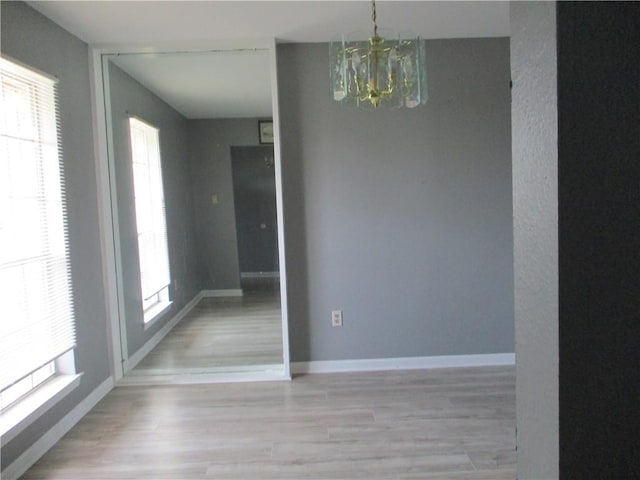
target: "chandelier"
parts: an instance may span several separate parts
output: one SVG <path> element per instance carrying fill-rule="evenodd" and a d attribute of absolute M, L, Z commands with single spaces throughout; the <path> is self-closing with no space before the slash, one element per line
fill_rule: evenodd
<path fill-rule="evenodd" d="M 365 34 L 352 33 L 330 42 L 329 49 L 330 85 L 332 98 L 339 103 L 365 108 L 377 108 L 381 106 L 413 108 L 427 101 L 426 73 L 423 42 L 419 37 L 405 38 L 386 30 L 378 30 L 375 0 L 372 1 L 373 36 L 367 39 Z"/>

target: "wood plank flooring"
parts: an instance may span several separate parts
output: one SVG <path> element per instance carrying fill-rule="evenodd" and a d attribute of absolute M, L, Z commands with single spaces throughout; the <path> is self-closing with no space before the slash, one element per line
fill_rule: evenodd
<path fill-rule="evenodd" d="M 276 364 L 282 364 L 283 359 L 282 344 L 282 329 L 279 290 L 252 290 L 239 297 L 204 298 L 194 308 L 138 365 L 131 373 L 135 374 L 176 373 L 191 371 L 219 370 L 223 367 L 254 366 Z"/>
<path fill-rule="evenodd" d="M 22 477 L 26 480 L 38 479 L 81 480 L 96 479 L 257 479 L 431 479 L 502 480 L 515 478 L 515 367 L 482 367 L 450 369 L 304 375 L 287 382 L 138 387 L 117 387 L 46 455 Z"/>

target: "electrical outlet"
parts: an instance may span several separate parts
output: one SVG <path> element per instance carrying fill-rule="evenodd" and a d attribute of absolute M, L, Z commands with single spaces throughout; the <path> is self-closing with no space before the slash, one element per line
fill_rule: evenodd
<path fill-rule="evenodd" d="M 342 311 L 340 310 L 334 310 L 331 315 L 332 321 L 332 326 L 337 327 L 341 327 L 343 324 Z"/>

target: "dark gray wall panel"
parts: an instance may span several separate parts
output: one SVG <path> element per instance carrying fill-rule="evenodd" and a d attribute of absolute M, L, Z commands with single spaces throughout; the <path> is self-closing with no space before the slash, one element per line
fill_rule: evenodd
<path fill-rule="evenodd" d="M 640 479 L 640 432 L 639 428 L 640 378 L 640 4 L 633 2 L 559 2 L 557 6 L 558 43 L 559 200 L 560 358 L 560 479 L 588 478 Z"/>
<path fill-rule="evenodd" d="M 237 231 L 239 263 L 240 272 L 279 272 L 279 259 L 275 180 L 274 152 L 272 146 L 251 146 L 249 147 L 231 147 L 235 214 Z"/>

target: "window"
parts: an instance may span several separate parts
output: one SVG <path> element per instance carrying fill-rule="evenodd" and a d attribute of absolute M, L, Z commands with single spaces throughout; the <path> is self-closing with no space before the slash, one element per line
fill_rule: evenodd
<path fill-rule="evenodd" d="M 130 118 L 130 129 L 136 220 L 141 288 L 145 323 L 158 316 L 169 304 L 169 292 L 170 276 L 163 189 L 158 129 L 136 118 Z"/>
<path fill-rule="evenodd" d="M 71 373 L 75 343 L 74 315 L 68 245 L 68 235 L 58 120 L 56 81 L 1 57 L 0 64 L 0 288 L 3 298 L 0 336 L 0 410 L 4 411 L 60 373 Z"/>

